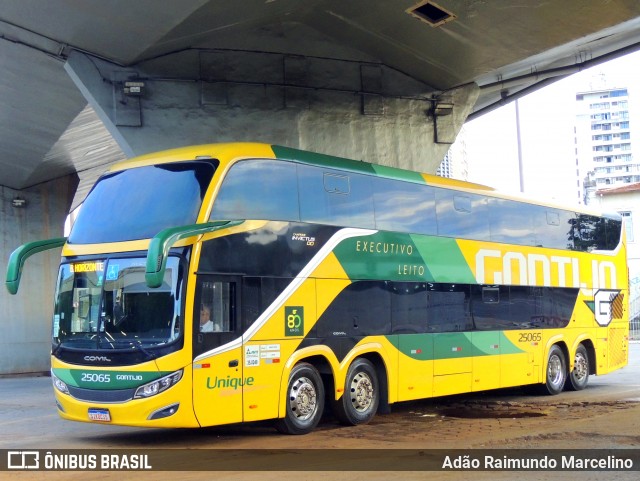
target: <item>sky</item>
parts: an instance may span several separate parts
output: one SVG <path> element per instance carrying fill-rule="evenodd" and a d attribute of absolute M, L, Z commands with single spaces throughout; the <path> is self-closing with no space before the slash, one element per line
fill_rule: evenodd
<path fill-rule="evenodd" d="M 523 164 L 524 192 L 526 196 L 574 204 L 578 202 L 574 132 L 576 106 L 575 93 L 601 88 L 627 88 L 629 92 L 631 139 L 640 139 L 640 55 L 639 51 L 577 73 L 519 99 L 521 141 Z M 491 186 L 507 193 L 520 193 L 515 101 L 465 124 L 464 136 L 469 164 L 467 180 Z M 604 77 L 606 84 L 601 84 Z"/>

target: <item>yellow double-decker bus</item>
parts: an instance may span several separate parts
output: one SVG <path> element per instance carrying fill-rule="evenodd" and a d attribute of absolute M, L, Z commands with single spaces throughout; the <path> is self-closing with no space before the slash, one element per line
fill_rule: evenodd
<path fill-rule="evenodd" d="M 319 423 L 326 401 L 343 424 L 366 423 L 380 410 L 402 401 L 524 385 L 536 386 L 550 394 L 585 388 L 590 375 L 601 375 L 626 365 L 628 353 L 628 287 L 625 248 L 620 218 L 503 196 L 487 187 L 366 163 L 264 144 L 232 143 L 195 146 L 147 155 L 112 165 L 89 192 L 68 237 L 25 244 L 13 253 L 7 272 L 7 289 L 15 294 L 25 258 L 41 250 L 63 246 L 52 326 L 52 376 L 59 415 L 69 420 L 155 427 L 195 427 L 274 419 L 280 431 L 295 434 L 308 433 Z"/>

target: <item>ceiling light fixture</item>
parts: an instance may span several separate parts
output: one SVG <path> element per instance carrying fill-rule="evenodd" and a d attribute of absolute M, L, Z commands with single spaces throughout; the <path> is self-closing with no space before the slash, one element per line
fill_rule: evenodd
<path fill-rule="evenodd" d="M 20 197 L 15 197 L 12 201 L 12 206 L 16 208 L 23 208 L 25 207 L 27 203 L 26 199 L 24 199 Z"/>

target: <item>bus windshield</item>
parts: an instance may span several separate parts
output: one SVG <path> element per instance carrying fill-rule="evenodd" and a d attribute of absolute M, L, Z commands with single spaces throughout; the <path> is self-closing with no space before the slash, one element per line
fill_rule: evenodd
<path fill-rule="evenodd" d="M 195 223 L 204 196 L 215 171 L 216 161 L 200 161 L 196 162 L 180 162 L 140 167 L 107 174 L 100 178 L 83 203 L 68 240 L 69 244 L 86 244 L 127 241 L 151 238 L 166 228 Z"/>
<path fill-rule="evenodd" d="M 167 344 L 179 338 L 182 327 L 180 320 L 182 275 L 178 258 L 169 256 L 163 284 L 158 288 L 148 288 L 145 283 L 145 258 L 95 260 L 64 264 L 60 267 L 53 323 L 53 346 L 83 349 L 105 349 L 110 350 L 154 347 Z"/>

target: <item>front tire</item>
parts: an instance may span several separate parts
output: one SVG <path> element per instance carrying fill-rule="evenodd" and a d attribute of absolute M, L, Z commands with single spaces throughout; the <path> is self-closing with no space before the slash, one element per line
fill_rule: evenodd
<path fill-rule="evenodd" d="M 365 424 L 369 422 L 377 412 L 379 401 L 379 388 L 376 370 L 372 363 L 366 359 L 361 358 L 355 360 L 349 368 L 345 382 L 344 393 L 341 398 L 333 403 L 333 408 L 336 416 L 342 424 L 352 425 Z"/>
<path fill-rule="evenodd" d="M 546 374 L 546 382 L 543 386 L 547 394 L 556 395 L 562 392 L 567 379 L 567 367 L 565 355 L 561 348 L 554 344 L 550 349 L 547 361 Z"/>
<path fill-rule="evenodd" d="M 316 427 L 322 416 L 325 398 L 324 387 L 321 377 L 315 367 L 307 363 L 300 363 L 294 367 L 290 374 L 287 390 L 286 412 L 285 417 L 277 421 L 276 427 L 281 433 L 297 435 L 309 433 Z"/>
<path fill-rule="evenodd" d="M 574 358 L 574 367 L 569 376 L 570 383 L 567 385 L 567 389 L 577 391 L 584 389 L 587 385 L 589 377 L 590 368 L 587 350 L 583 344 L 580 344 L 577 349 Z"/>

